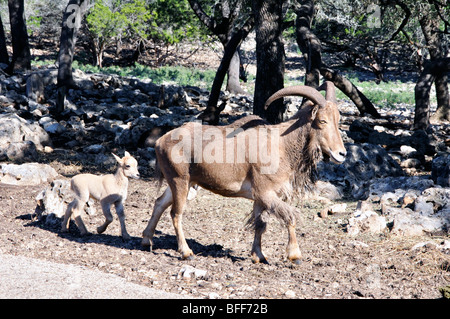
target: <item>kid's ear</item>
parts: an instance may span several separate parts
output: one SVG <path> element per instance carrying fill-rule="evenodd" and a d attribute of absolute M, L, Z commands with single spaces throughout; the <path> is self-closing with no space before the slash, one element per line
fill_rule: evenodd
<path fill-rule="evenodd" d="M 119 164 L 120 163 L 122 162 L 120 156 L 119 158 L 116 154 L 112 153 L 111 153 Z"/>
<path fill-rule="evenodd" d="M 124 155 L 127 157 L 130 157 L 131 156 L 129 152 L 125 151 Z"/>

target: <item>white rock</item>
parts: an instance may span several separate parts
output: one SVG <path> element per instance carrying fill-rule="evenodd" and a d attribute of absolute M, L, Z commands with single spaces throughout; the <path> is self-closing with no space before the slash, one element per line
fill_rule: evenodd
<path fill-rule="evenodd" d="M 415 152 L 417 152 L 418 151 L 414 148 L 410 146 L 406 145 L 402 145 L 400 148 L 400 151 L 403 156 L 407 156 Z"/>
<path fill-rule="evenodd" d="M 59 123 L 52 123 L 52 124 L 44 126 L 44 130 L 48 133 L 54 134 L 58 134 L 62 133 L 66 131 L 66 128 L 62 125 Z"/>
<path fill-rule="evenodd" d="M 422 242 L 419 243 L 415 245 L 411 248 L 412 251 L 420 249 L 423 247 L 428 247 L 433 248 L 439 250 L 446 250 L 450 249 L 450 240 L 443 240 L 445 241 L 440 244 L 438 244 L 432 241 Z"/>
<path fill-rule="evenodd" d="M 71 202 L 74 197 L 72 192 L 70 188 L 70 180 L 60 179 L 56 179 L 48 186 L 44 189 L 36 196 L 37 206 L 35 212 L 38 216 L 39 220 L 44 214 L 48 216 L 53 215 L 59 218 L 63 217 L 67 208 L 67 204 Z M 89 215 L 92 216 L 96 214 L 95 204 L 93 199 L 89 199 L 87 203 L 84 208 L 85 212 Z M 50 218 L 46 218 L 46 222 L 48 222 Z"/>
<path fill-rule="evenodd" d="M 207 271 L 205 270 L 198 269 L 192 266 L 188 265 L 184 265 L 180 270 L 177 275 L 177 279 L 182 279 L 189 280 L 192 278 L 198 279 L 200 278 L 204 278 L 206 275 Z"/>
<path fill-rule="evenodd" d="M 403 236 L 420 236 L 424 234 L 424 232 L 431 232 L 440 230 L 446 227 L 446 219 L 444 210 L 439 213 L 440 214 L 435 214 L 431 217 L 422 215 L 407 208 L 402 209 L 400 208 L 390 208 L 390 215 L 394 214 L 393 222 L 393 226 L 390 233 Z"/>
<path fill-rule="evenodd" d="M 49 135 L 38 124 L 29 122 L 15 114 L 0 114 L 0 145 L 8 145 L 12 143 L 20 143 L 31 142 L 35 145 L 37 150 L 41 150 L 47 145 L 51 145 L 51 141 Z M 0 147 L 0 153 L 2 151 Z"/>
<path fill-rule="evenodd" d="M 333 214 L 338 214 L 345 213 L 346 211 L 347 205 L 346 203 L 342 203 L 340 204 L 335 204 L 329 207 L 328 210 L 330 212 Z"/>
<path fill-rule="evenodd" d="M 353 248 L 369 248 L 369 244 L 368 246 L 366 243 L 359 241 L 354 240 L 349 242 L 345 245 L 347 245 Z"/>
<path fill-rule="evenodd" d="M 27 163 L 22 165 L 12 164 L 1 164 L 0 169 L 0 182 L 6 184 L 12 185 L 31 186 L 38 185 L 49 182 L 56 178 L 58 174 L 52 167 L 46 164 L 32 163 Z"/>
<path fill-rule="evenodd" d="M 357 212 L 357 216 L 350 218 L 347 227 L 347 231 L 350 236 L 355 236 L 362 232 L 379 233 L 383 231 L 386 227 L 386 220 L 384 216 L 380 216 L 376 213 L 372 211 L 366 211 L 364 212 Z"/>
<path fill-rule="evenodd" d="M 208 299 L 220 299 L 220 295 L 218 293 L 212 292 L 208 294 Z"/>
<path fill-rule="evenodd" d="M 291 290 L 287 290 L 284 294 L 287 298 L 294 298 L 296 297 L 296 293 L 295 292 Z"/>

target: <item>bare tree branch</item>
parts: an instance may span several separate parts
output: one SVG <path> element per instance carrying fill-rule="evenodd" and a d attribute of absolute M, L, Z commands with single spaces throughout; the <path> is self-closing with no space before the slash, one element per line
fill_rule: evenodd
<path fill-rule="evenodd" d="M 401 32 L 405 35 L 410 42 L 412 42 L 404 29 L 404 28 L 408 22 L 411 15 L 411 12 L 407 5 L 402 2 L 398 0 L 392 0 L 394 1 L 389 1 L 385 2 L 386 6 L 391 4 L 398 5 L 404 11 L 405 15 L 400 25 L 397 29 L 388 40 L 382 41 L 376 41 L 381 44 L 386 44 L 394 40 L 397 35 Z M 383 3 L 385 1 L 382 1 L 382 5 Z"/>

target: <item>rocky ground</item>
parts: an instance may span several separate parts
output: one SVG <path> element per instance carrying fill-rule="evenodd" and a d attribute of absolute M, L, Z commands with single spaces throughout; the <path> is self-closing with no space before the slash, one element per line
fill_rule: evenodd
<path fill-rule="evenodd" d="M 86 74 L 78 70 L 74 73 L 79 89 L 70 90 L 65 113 L 58 115 L 51 113 L 56 99 L 56 69 L 47 67 L 35 70 L 35 77 L 1 75 L 0 108 L 0 253 L 80 266 L 119 276 L 130 282 L 172 293 L 203 298 L 440 298 L 439 288 L 450 285 L 450 215 L 449 166 L 450 126 L 446 123 L 434 124 L 429 131 L 410 131 L 412 116 L 411 106 L 401 106 L 396 109 L 381 110 L 383 119 L 359 118 L 355 109 L 347 100 L 338 101 L 342 116 L 341 129 L 348 153 L 347 160 L 341 167 L 326 162 L 320 165 L 320 179 L 316 192 L 303 201 L 294 203 L 302 209 L 302 221 L 296 230 L 304 258 L 301 265 L 295 266 L 286 260 L 287 231 L 276 221 L 272 219 L 262 244 L 270 265 L 253 265 L 249 258 L 253 235 L 244 226 L 252 205 L 248 200 L 223 198 L 201 189 L 188 205 L 183 222 L 188 243 L 196 255 L 193 260 L 184 261 L 179 258 L 172 224 L 167 213 L 160 220 L 152 253 L 140 247 L 141 234 L 149 219 L 154 201 L 160 193 L 153 177 L 154 163 L 154 142 L 157 136 L 196 117 L 206 105 L 208 93 L 201 88 L 166 85 L 163 89 L 147 80 L 97 74 Z M 126 205 L 127 227 L 132 239 L 124 242 L 120 237 L 117 218 L 104 234 L 96 234 L 95 229 L 104 220 L 98 206 L 91 206 L 83 220 L 93 234 L 81 237 L 74 224 L 68 233 L 60 233 L 61 214 L 72 197 L 66 186 L 70 177 L 81 172 L 103 174 L 115 171 L 115 161 L 110 152 L 122 154 L 126 149 L 138 159 L 143 179 L 131 181 Z M 223 95 L 221 100 L 228 102 L 221 120 L 226 124 L 252 111 L 252 97 Z M 288 116 L 295 112 L 297 99 L 288 99 Z"/>

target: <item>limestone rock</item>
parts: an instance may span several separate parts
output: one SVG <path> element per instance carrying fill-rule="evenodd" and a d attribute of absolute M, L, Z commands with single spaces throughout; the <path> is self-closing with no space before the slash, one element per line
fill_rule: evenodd
<path fill-rule="evenodd" d="M 184 265 L 180 270 L 177 276 L 177 279 L 180 279 L 189 280 L 193 278 L 197 279 L 204 278 L 207 272 L 208 271 L 195 268 L 192 266 L 188 265 Z"/>
<path fill-rule="evenodd" d="M 355 199 L 363 199 L 367 198 L 368 186 L 371 184 L 370 181 L 377 178 L 381 178 L 389 176 L 399 176 L 403 175 L 402 169 L 396 161 L 380 146 L 366 143 L 360 145 L 346 142 L 345 146 L 347 151 L 346 161 L 342 165 L 337 165 L 330 163 L 318 163 L 319 179 L 328 181 L 334 184 L 344 184 L 348 188 L 343 191 L 350 191 Z"/>
<path fill-rule="evenodd" d="M 70 180 L 61 179 L 57 179 L 47 186 L 36 196 L 37 206 L 35 210 L 35 213 L 40 220 L 43 216 L 47 216 L 46 222 L 54 221 L 54 217 L 61 218 L 64 216 L 68 204 L 72 201 L 74 196 L 70 188 Z M 96 213 L 95 205 L 93 200 L 89 199 L 88 203 L 84 208 L 85 212 L 90 215 L 95 215 Z M 54 222 L 60 222 L 59 220 Z"/>
<path fill-rule="evenodd" d="M 364 212 L 355 212 L 356 216 L 350 218 L 347 227 L 347 231 L 350 236 L 355 236 L 362 232 L 378 233 L 383 232 L 386 228 L 386 220 L 384 216 L 380 216 L 376 213 L 372 211 L 366 211 Z"/>
<path fill-rule="evenodd" d="M 0 182 L 6 184 L 13 185 L 28 186 L 39 185 L 45 183 L 50 182 L 58 176 L 58 173 L 50 166 L 46 164 L 30 163 L 20 165 L 14 164 L 0 164 Z"/>
<path fill-rule="evenodd" d="M 11 158 L 11 148 L 22 149 L 31 148 L 35 147 L 38 151 L 43 151 L 44 147 L 52 145 L 49 135 L 37 124 L 31 123 L 15 114 L 5 113 L 7 114 L 0 114 L 0 159 L 15 159 L 22 154 L 23 156 L 27 155 L 23 151 L 18 153 L 14 153 L 16 158 Z"/>

